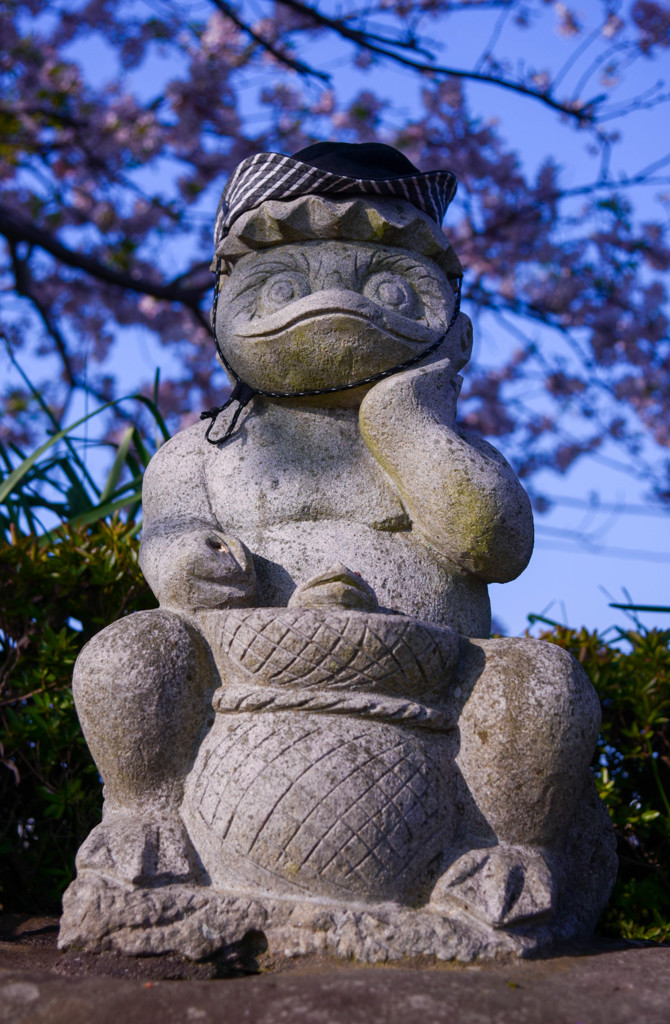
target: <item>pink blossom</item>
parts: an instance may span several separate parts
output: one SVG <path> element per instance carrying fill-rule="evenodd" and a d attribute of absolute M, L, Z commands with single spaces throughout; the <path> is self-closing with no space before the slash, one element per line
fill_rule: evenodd
<path fill-rule="evenodd" d="M 185 423 L 203 406 L 214 404 L 226 387 L 224 375 L 214 367 L 212 341 L 206 326 L 211 292 L 210 229 L 221 187 L 236 163 L 263 148 L 290 153 L 315 140 L 382 141 L 395 145 L 424 171 L 450 167 L 460 180 L 445 228 L 465 267 L 464 306 L 469 312 L 487 311 L 478 343 L 482 361 L 467 369 L 459 410 L 464 427 L 503 438 L 505 450 L 524 477 L 547 467 L 563 472 L 607 437 L 633 455 L 642 434 L 648 444 L 670 446 L 670 364 L 667 281 L 670 252 L 664 221 L 649 213 L 640 224 L 631 191 L 595 182 L 578 207 L 565 188 L 576 181 L 572 158 L 556 151 L 531 175 L 503 136 L 493 86 L 488 106 L 477 91 L 478 113 L 472 112 L 468 79 L 422 72 L 420 105 L 410 115 L 386 97 L 381 73 L 388 60 L 359 45 L 340 41 L 336 52 L 355 66 L 375 66 L 358 95 L 344 103 L 336 87 L 309 81 L 265 52 L 261 44 L 208 4 L 192 17 L 178 0 L 151 14 L 115 0 L 91 0 L 76 5 L 53 0 L 48 38 L 33 18 L 44 10 L 38 0 L 23 0 L 20 33 L 12 13 L 0 22 L 0 105 L 6 119 L 0 203 L 55 243 L 136 285 L 127 288 L 55 257 L 46 243 L 1 248 L 0 281 L 6 296 L 0 325 L 18 351 L 51 358 L 39 385 L 55 409 L 62 407 L 84 371 L 97 399 L 115 394 L 113 367 L 139 329 L 153 334 L 179 362 L 180 371 L 161 382 L 160 403 L 173 428 Z M 612 96 L 628 74 L 620 53 L 654 54 L 669 45 L 670 9 L 666 3 L 636 0 L 631 12 L 610 9 L 596 29 L 600 75 Z M 456 13 L 450 0 L 383 0 L 376 10 L 386 32 L 403 41 L 415 27 L 421 43 L 449 28 L 447 59 L 459 65 L 457 22 L 468 25 L 469 12 Z M 296 58 L 325 69 L 334 35 L 302 12 L 262 3 L 252 30 Z M 479 72 L 519 82 L 531 95 L 516 97 L 532 124 L 535 113 L 553 117 L 546 99 L 561 101 L 563 114 L 584 109 L 591 92 L 563 100 L 548 70 L 519 66 L 503 49 L 487 54 Z M 78 52 L 97 36 L 113 48 L 122 72 L 97 89 L 79 66 Z M 588 17 L 562 4 L 547 3 L 547 19 L 557 18 L 567 54 L 580 44 Z M 13 437 L 27 438 L 38 422 L 31 400 L 19 390 L 9 396 Z M 146 74 L 159 51 L 167 68 L 149 100 L 136 96 L 127 68 Z M 597 155 L 603 145 L 620 154 L 616 126 L 580 126 Z M 39 312 L 38 300 L 67 343 L 69 362 L 53 373 L 57 342 Z M 340 10 L 348 25 L 365 31 L 363 8 L 345 4 Z M 659 457 L 654 487 L 667 493 L 667 465 Z M 528 46 L 541 5 L 525 18 Z M 513 345 L 495 346 L 511 324 Z M 537 142 L 549 152 L 551 128 Z"/>
<path fill-rule="evenodd" d="M 650 54 L 656 45 L 666 49 L 670 44 L 670 7 L 667 3 L 655 2 L 651 0 L 636 0 L 631 10 L 631 17 L 640 30 L 639 46 L 643 53 Z"/>

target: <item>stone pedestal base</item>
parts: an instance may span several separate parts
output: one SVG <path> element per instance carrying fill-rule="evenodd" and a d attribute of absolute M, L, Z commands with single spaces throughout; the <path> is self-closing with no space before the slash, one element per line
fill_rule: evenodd
<path fill-rule="evenodd" d="M 99 877 L 82 875 L 66 893 L 59 943 L 60 949 L 83 946 L 90 952 L 114 951 L 128 955 L 154 955 L 177 951 L 196 961 L 233 948 L 252 933 L 263 934 L 271 951 L 277 956 L 292 957 L 313 953 L 326 953 L 341 958 L 376 963 L 427 955 L 444 961 L 456 959 L 465 962 L 509 956 L 525 956 L 557 941 L 556 928 L 534 928 L 531 933 L 492 930 L 466 914 L 448 917 L 427 909 L 402 908 L 391 903 L 353 905 L 261 898 L 249 895 L 223 895 L 205 887 L 169 885 L 151 890 L 136 890 Z"/>
<path fill-rule="evenodd" d="M 252 938 L 268 948 L 274 957 L 292 957 L 317 953 L 368 963 L 394 962 L 406 957 L 428 957 L 465 962 L 527 956 L 545 951 L 565 941 L 589 938 L 611 885 L 614 853 L 610 827 L 601 828 L 591 872 L 582 873 L 572 891 L 564 892 L 553 915 L 500 928 L 489 926 L 461 905 L 409 907 L 389 902 L 344 902 L 313 899 L 279 898 L 260 893 L 221 893 L 206 885 L 170 884 L 142 887 L 125 884 L 95 871 L 82 871 L 65 893 L 59 948 L 85 947 L 89 952 L 113 951 L 127 955 L 156 955 L 175 952 L 197 961 L 218 954 L 235 954 L 235 948 Z"/>

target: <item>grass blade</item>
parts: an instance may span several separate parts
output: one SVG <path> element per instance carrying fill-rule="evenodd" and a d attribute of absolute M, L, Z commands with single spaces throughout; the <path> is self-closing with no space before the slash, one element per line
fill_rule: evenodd
<path fill-rule="evenodd" d="M 118 446 L 116 454 L 106 482 L 100 495 L 100 503 L 101 505 L 108 501 L 114 493 L 128 458 L 128 454 L 131 442 L 136 431 L 136 427 L 127 427 Z"/>

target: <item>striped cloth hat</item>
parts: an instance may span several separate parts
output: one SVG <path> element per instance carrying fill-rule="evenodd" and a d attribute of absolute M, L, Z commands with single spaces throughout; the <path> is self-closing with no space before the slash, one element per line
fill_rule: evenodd
<path fill-rule="evenodd" d="M 216 249 L 238 216 L 270 200 L 290 200 L 306 195 L 327 195 L 332 197 L 358 195 L 387 196 L 407 201 L 440 224 L 456 190 L 456 177 L 448 170 L 421 172 L 403 155 L 393 147 L 378 143 L 347 144 L 326 142 L 309 146 L 290 157 L 275 153 L 259 153 L 242 161 L 235 170 L 224 189 L 216 216 L 214 237 Z"/>

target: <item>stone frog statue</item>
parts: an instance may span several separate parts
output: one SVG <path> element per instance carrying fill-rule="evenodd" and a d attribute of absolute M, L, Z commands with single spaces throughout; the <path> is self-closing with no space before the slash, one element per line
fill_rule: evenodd
<path fill-rule="evenodd" d="M 596 695 L 577 662 L 556 646 L 523 638 L 491 639 L 487 583 L 513 580 L 530 560 L 533 532 L 529 501 L 510 466 L 490 444 L 456 426 L 456 401 L 472 342 L 471 322 L 459 310 L 460 264 L 439 225 L 456 186 L 450 171 L 421 172 L 390 146 L 322 144 L 290 157 L 262 153 L 241 163 L 226 188 L 216 227 L 217 292 L 213 320 L 219 358 L 235 385 L 232 401 L 164 444 L 146 470 L 140 564 L 161 608 L 116 621 L 88 644 L 77 662 L 73 686 L 82 727 L 106 786 L 103 818 L 77 857 L 78 876 L 65 897 L 61 944 L 144 952 L 175 950 L 197 957 L 229 947 L 254 927 L 293 953 L 319 949 L 370 960 L 420 953 L 460 959 L 540 948 L 562 938 L 588 934 L 607 898 L 615 873 L 612 832 L 588 772 L 600 721 Z"/>

